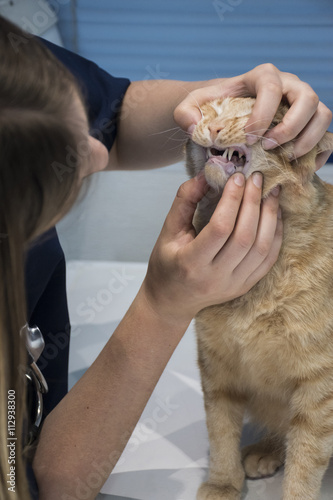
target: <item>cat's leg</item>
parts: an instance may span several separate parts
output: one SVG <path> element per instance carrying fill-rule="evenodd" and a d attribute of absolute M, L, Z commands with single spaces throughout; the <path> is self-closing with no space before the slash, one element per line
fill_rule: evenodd
<path fill-rule="evenodd" d="M 272 434 L 267 434 L 260 442 L 247 446 L 242 449 L 242 459 L 245 472 L 247 477 L 254 479 L 261 478 L 273 475 L 284 463 L 285 455 L 285 443 L 283 438 Z"/>
<path fill-rule="evenodd" d="M 198 491 L 197 500 L 239 500 L 245 475 L 241 462 L 241 457 L 239 445 L 245 407 L 245 399 L 219 391 L 218 394 L 210 395 L 205 394 L 205 403 L 210 446 L 210 467 L 209 478 L 207 482 L 202 484 Z"/>
<path fill-rule="evenodd" d="M 333 425 L 332 410 L 330 415 L 321 416 L 315 415 L 316 411 L 310 412 L 297 415 L 293 420 L 290 430 L 287 437 L 287 444 L 283 493 L 283 500 L 319 500 L 321 484 L 325 472 L 328 466 L 333 449 Z M 331 402 L 330 406 L 333 407 Z"/>

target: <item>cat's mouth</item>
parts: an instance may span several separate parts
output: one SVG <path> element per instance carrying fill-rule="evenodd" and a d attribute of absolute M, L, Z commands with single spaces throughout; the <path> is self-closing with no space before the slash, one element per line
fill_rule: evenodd
<path fill-rule="evenodd" d="M 246 174 L 247 170 L 249 169 L 251 152 L 249 148 L 244 144 L 236 144 L 228 147 L 224 149 L 220 149 L 215 147 L 206 148 L 206 163 L 212 165 L 216 165 L 219 169 L 223 169 L 223 170 L 227 177 L 238 171 Z"/>

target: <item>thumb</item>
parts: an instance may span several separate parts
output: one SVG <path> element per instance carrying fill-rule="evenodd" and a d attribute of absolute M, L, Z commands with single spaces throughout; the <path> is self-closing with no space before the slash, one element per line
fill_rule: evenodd
<path fill-rule="evenodd" d="M 222 90 L 221 83 L 218 85 L 211 85 L 194 90 L 188 94 L 186 98 L 175 108 L 174 115 L 174 119 L 181 128 L 191 134 L 195 126 L 202 118 L 201 107 L 204 103 L 211 101 L 226 95 Z"/>
<path fill-rule="evenodd" d="M 182 184 L 179 188 L 176 196 L 166 219 L 165 224 L 166 230 L 175 235 L 182 231 L 188 231 L 193 229 L 192 222 L 197 203 L 202 199 L 209 189 L 209 187 L 202 172 L 195 177 Z"/>
<path fill-rule="evenodd" d="M 202 119 L 201 107 L 204 103 L 228 96 L 236 96 L 243 95 L 244 91 L 242 83 L 241 76 L 225 79 L 222 78 L 214 80 L 214 84 L 207 84 L 207 82 L 202 82 L 202 87 L 196 89 L 190 92 L 186 97 L 176 108 L 174 112 L 174 119 L 181 128 L 191 134 L 195 126 Z"/>

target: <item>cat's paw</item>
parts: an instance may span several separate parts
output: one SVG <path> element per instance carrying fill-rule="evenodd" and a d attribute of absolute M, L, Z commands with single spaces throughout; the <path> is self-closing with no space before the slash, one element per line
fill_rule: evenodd
<path fill-rule="evenodd" d="M 284 455 L 282 450 L 272 450 L 274 451 L 263 450 L 261 446 L 256 444 L 245 447 L 242 451 L 242 460 L 245 472 L 247 477 L 253 479 L 268 477 L 276 473 L 279 468 L 284 464 Z"/>
<path fill-rule="evenodd" d="M 235 488 L 231 485 L 222 485 L 220 486 L 212 484 L 208 482 L 204 482 L 200 487 L 197 494 L 197 500 L 240 500 L 240 492 Z"/>

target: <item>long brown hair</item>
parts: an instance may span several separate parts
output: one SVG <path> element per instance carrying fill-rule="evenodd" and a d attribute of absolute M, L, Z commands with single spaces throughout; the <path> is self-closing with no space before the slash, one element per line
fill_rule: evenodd
<path fill-rule="evenodd" d="M 23 426 L 26 419 L 26 389 L 21 367 L 27 363 L 26 349 L 20 337 L 20 330 L 27 320 L 24 278 L 24 257 L 27 246 L 37 235 L 41 234 L 69 209 L 78 194 L 79 184 L 78 161 L 71 159 L 71 165 L 65 166 L 69 148 L 77 152 L 80 137 L 74 120 L 75 98 L 82 97 L 73 76 L 68 71 L 39 40 L 25 33 L 0 16 L 0 343 L 0 496 L 2 500 L 29 499 L 29 494 L 22 440 Z M 15 492 L 9 491 L 10 449 L 8 444 L 8 408 L 13 409 L 13 394 L 15 394 L 15 440 Z"/>

